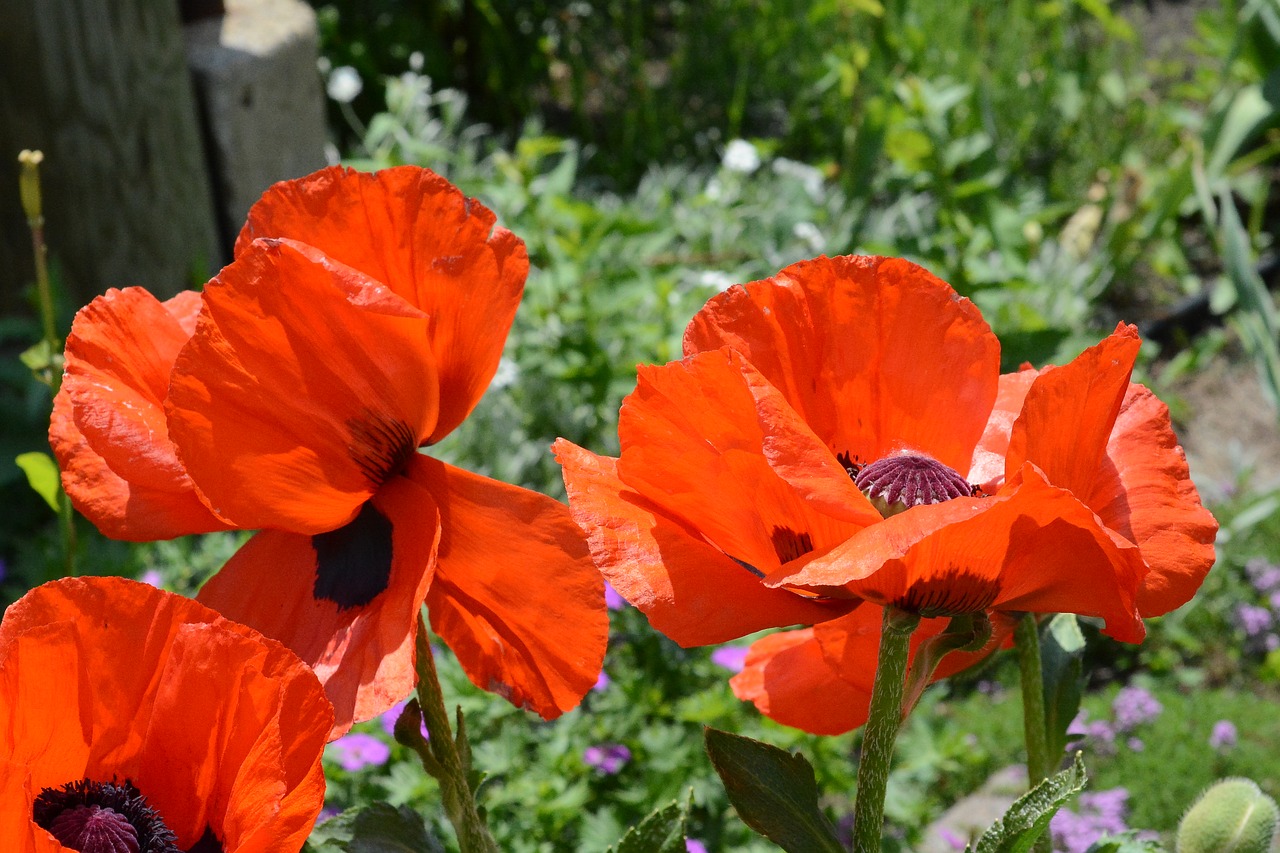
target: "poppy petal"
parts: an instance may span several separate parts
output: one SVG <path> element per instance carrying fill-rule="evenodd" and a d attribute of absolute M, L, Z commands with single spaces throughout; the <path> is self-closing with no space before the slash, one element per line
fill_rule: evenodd
<path fill-rule="evenodd" d="M 928 616 L 998 609 L 1048 613 L 1065 612 L 1104 618 L 1108 635 L 1127 642 L 1138 642 L 1146 634 L 1134 602 L 1146 568 L 1136 547 L 1119 539 L 1073 494 L 1050 484 L 1029 464 L 1005 494 L 992 498 L 959 499 L 908 510 L 858 534 L 842 546 L 814 560 L 796 572 L 782 572 L 765 580 L 766 585 L 790 584 L 823 588 L 844 583 L 845 590 L 879 604 L 892 605 Z"/>
<path fill-rule="evenodd" d="M 879 517 L 829 452 L 819 448 L 816 455 L 826 454 L 827 469 L 809 469 L 815 481 L 835 484 L 830 490 L 843 489 L 850 503 L 811 501 L 779 476 L 766 453 L 766 428 L 776 453 L 799 447 L 811 450 L 816 442 L 807 426 L 781 400 L 764 414 L 772 420 L 762 425 L 749 375 L 756 374 L 755 392 L 767 395 L 767 383 L 736 352 L 723 350 L 704 353 L 668 365 L 640 367 L 636 390 L 624 400 L 618 427 L 622 451 L 616 467 L 621 480 L 672 517 L 680 519 L 728 555 L 765 574 L 810 553 L 821 553 Z M 834 517 L 819 509 L 834 509 L 842 514 Z"/>
<path fill-rule="evenodd" d="M 313 673 L 283 647 L 189 599 L 118 577 L 59 580 L 31 591 L 8 610 L 0 627 L 0 689 L 4 690 L 0 713 L 0 742 L 23 748 L 33 792 L 85 778 L 100 781 L 132 779 L 187 849 L 211 828 L 228 850 L 247 850 L 237 843 L 243 833 L 237 815 L 255 815 L 249 829 L 289 841 L 273 850 L 299 849 L 324 802 L 320 760 L 331 721 L 331 710 Z"/>
<path fill-rule="evenodd" d="M 1126 392 L 1140 343 L 1136 327 L 1120 323 L 1112 335 L 1085 351 L 1068 365 L 1040 371 L 1027 393 L 1022 410 L 1012 428 L 1006 462 L 1006 479 L 1011 478 L 1028 460 L 1043 471 L 1051 483 L 1083 496 L 1089 494 L 1105 453 L 1108 440 Z"/>
<path fill-rule="evenodd" d="M 346 569 L 358 589 L 366 589 L 360 576 L 373 573 L 384 587 L 364 604 L 345 606 L 332 598 L 317 598 L 321 561 L 315 537 L 267 529 L 252 537 L 201 590 L 197 599 L 227 616 L 283 643 L 314 669 L 335 709 L 333 739 L 345 733 L 354 722 L 373 718 L 409 693 L 415 684 L 414 649 L 418 613 L 427 593 L 439 529 L 438 516 L 431 494 L 402 476 L 390 480 L 370 502 L 379 516 L 390 522 L 391 548 L 357 538 L 350 546 L 369 562 L 351 556 Z M 369 554 L 381 551 L 389 558 L 390 568 Z"/>
<path fill-rule="evenodd" d="M 436 576 L 427 597 L 432 627 L 448 644 L 473 683 L 549 720 L 574 707 L 598 680 L 607 641 L 608 622 L 602 578 L 588 557 L 586 545 L 566 506 L 542 494 L 495 481 L 420 455 L 414 461 L 408 475 L 433 495 L 441 511 L 441 529 Z"/>
<path fill-rule="evenodd" d="M 808 628 L 769 635 L 753 643 L 747 655 L 743 670 L 729 681 L 734 693 L 741 700 L 752 702 L 762 714 L 777 722 L 819 735 L 836 735 L 851 731 L 867 721 L 870 692 L 858 688 L 841 678 L 827 661 L 814 635 L 816 629 Z M 870 665 L 874 673 L 875 659 L 873 655 Z M 879 615 L 879 608 L 869 608 Z"/>
<path fill-rule="evenodd" d="M 1027 393 L 1040 372 L 1027 366 L 1017 372 L 1001 375 L 997 397 L 990 417 L 973 455 L 967 479 L 970 483 L 980 486 L 989 494 L 994 494 L 1004 484 L 1005 460 L 1014 423 L 1021 412 Z"/>
<path fill-rule="evenodd" d="M 188 292 L 162 304 L 143 288 L 133 287 L 100 295 L 78 313 L 66 344 L 66 367 L 50 428 L 50 443 L 64 473 L 64 487 L 75 506 L 109 536 L 137 540 L 165 538 L 227 528 L 201 502 L 170 441 L 164 410 L 171 370 L 178 353 L 191 335 L 183 326 L 199 303 L 199 294 Z"/>
<path fill-rule="evenodd" d="M 850 605 L 846 601 L 836 605 L 813 602 L 786 591 L 765 588 L 754 575 L 620 480 L 617 473 L 617 460 L 593 454 L 561 438 L 552 446 L 562 467 L 572 514 L 587 536 L 592 558 L 611 585 L 629 602 L 643 611 L 654 628 L 685 647 L 725 642 L 765 628 L 822 621 Z"/>
<path fill-rule="evenodd" d="M 331 530 L 346 524 L 387 478 L 395 475 L 434 425 L 438 393 L 430 354 L 421 346 L 429 322 L 422 313 L 363 274 L 323 257 L 311 248 L 284 241 L 262 241 L 249 247 L 208 285 L 196 333 L 180 353 L 173 372 L 168 408 L 170 430 L 188 472 L 217 513 L 243 528 L 273 528 L 307 535 Z"/>
<path fill-rule="evenodd" d="M 1133 383 L 1128 388 L 1087 502 L 1107 526 L 1137 545 L 1150 569 L 1138 594 L 1138 610 L 1145 616 L 1159 616 L 1183 605 L 1194 595 L 1215 560 L 1214 541 L 1218 526 L 1211 513 L 1203 507 L 1188 470 L 1186 458 L 1171 427 L 1168 409 L 1149 389 Z"/>
<path fill-rule="evenodd" d="M 136 783 L 165 818 L 184 850 L 195 844 L 210 826 L 225 848 L 240 853 L 301 849 L 324 802 L 324 779 L 320 758 L 332 724 L 329 705 L 315 676 L 297 657 L 277 643 L 250 643 L 223 623 L 182 625 L 175 634 L 163 668 L 140 757 Z"/>
<path fill-rule="evenodd" d="M 956 470 L 966 470 L 996 396 L 1000 345 L 975 306 L 923 268 L 899 259 L 871 257 L 822 258 L 790 265 L 773 278 L 730 289 L 711 300 L 693 319 L 684 335 L 686 355 L 729 346 L 741 353 L 779 390 L 835 455 L 848 454 L 855 463 L 870 463 L 902 448 L 925 453 Z"/>
<path fill-rule="evenodd" d="M 445 179 L 423 168 L 404 166 L 368 174 L 333 166 L 305 178 L 275 184 L 251 210 L 236 245 L 236 257 L 247 251 L 254 238 L 290 238 L 314 246 L 332 258 L 383 283 L 430 317 L 428 343 L 439 367 L 440 415 L 428 440 L 434 443 L 456 427 L 476 405 L 497 369 L 505 339 L 514 317 L 529 270 L 525 244 L 506 229 L 495 227 L 496 216 L 482 204 L 466 197 Z"/>

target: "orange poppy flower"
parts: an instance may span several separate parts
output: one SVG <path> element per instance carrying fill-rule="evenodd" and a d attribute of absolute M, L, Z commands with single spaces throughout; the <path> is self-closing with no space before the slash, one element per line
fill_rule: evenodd
<path fill-rule="evenodd" d="M 63 485 L 74 507 L 111 538 L 145 541 L 227 529 L 228 525 L 214 516 L 199 498 L 170 441 L 164 411 L 171 369 L 179 350 L 191 336 L 201 304 L 200 293 L 188 290 L 163 303 L 140 287 L 130 287 L 100 295 L 78 313 L 66 342 L 64 378 L 55 399 L 49 441 L 61 465 Z"/>
<path fill-rule="evenodd" d="M 315 675 L 292 652 L 196 602 L 118 577 L 58 580 L 32 590 L 7 610 L 0 626 L 0 836 L 17 853 L 148 851 L 158 853 L 198 850 L 207 853 L 279 853 L 301 849 L 323 805 L 324 785 L 321 757 L 332 723 L 332 710 Z"/>
<path fill-rule="evenodd" d="M 1129 379 L 1139 342 L 1132 327 L 1124 327 L 1065 367 L 999 376 L 999 343 L 974 306 L 920 267 L 895 259 L 849 257 L 802 262 L 767 280 L 732 288 L 711 300 L 688 325 L 684 361 L 642 369 L 619 417 L 620 458 L 602 458 L 562 440 L 556 444 L 575 517 L 588 534 L 592 555 L 613 587 L 647 613 L 654 626 L 685 645 L 719 642 L 766 627 L 799 624 L 819 627 L 759 642 L 734 688 L 763 707 L 781 707 L 796 699 L 794 690 L 840 677 L 858 692 L 870 658 L 845 636 L 878 636 L 878 618 L 854 610 L 868 602 L 936 617 L 991 611 L 1071 612 L 1104 618 L 1108 634 L 1133 643 L 1144 635 L 1141 617 L 1164 613 L 1189 599 L 1212 563 L 1216 523 L 1200 503 L 1162 405 Z M 858 714 L 820 718 L 819 703 L 807 703 L 814 713 L 791 724 L 816 730 L 848 729 Z M 785 652 L 787 665 L 767 665 Z"/>
<path fill-rule="evenodd" d="M 260 530 L 201 591 L 199 600 L 287 645 L 317 671 L 336 709 L 335 737 L 356 721 L 381 713 L 412 690 L 416 616 L 425 598 L 433 624 L 476 684 L 550 718 L 575 705 L 596 680 L 608 635 L 602 584 L 566 507 L 545 496 L 472 474 L 417 453 L 452 430 L 475 407 L 498 363 L 529 266 L 523 244 L 485 208 L 430 171 L 405 166 L 370 175 L 334 168 L 271 188 L 253 209 L 237 244 L 237 258 L 207 285 L 196 326 L 170 364 L 165 425 L 182 470 L 213 517 L 235 528 Z"/>

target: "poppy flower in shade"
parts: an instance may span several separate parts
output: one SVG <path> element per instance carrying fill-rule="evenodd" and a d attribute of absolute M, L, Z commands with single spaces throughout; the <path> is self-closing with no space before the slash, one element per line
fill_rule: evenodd
<path fill-rule="evenodd" d="M 201 304 L 200 294 L 189 290 L 162 303 L 141 287 L 130 287 L 100 295 L 77 314 L 66 342 L 64 379 L 55 398 L 49 440 L 61 467 L 63 486 L 75 508 L 93 521 L 105 535 L 137 542 L 228 529 L 200 500 L 169 439 L 164 410 L 171 368 L 179 350 L 191 336 Z"/>
<path fill-rule="evenodd" d="M 7 610 L 0 626 L 0 780 L 5 806 L 0 812 L 0 837 L 17 853 L 144 851 L 148 853 L 276 853 L 300 850 L 323 806 L 324 786 L 321 757 L 332 723 L 332 710 L 314 673 L 286 648 L 198 603 L 137 582 L 115 578 L 64 579 L 34 589 Z"/>
<path fill-rule="evenodd" d="M 1065 367 L 999 376 L 999 343 L 973 304 L 918 266 L 895 259 L 848 257 L 798 263 L 767 280 L 731 288 L 708 302 L 686 329 L 684 361 L 640 369 L 636 391 L 624 401 L 619 423 L 620 458 L 600 457 L 562 440 L 556 444 L 574 514 L 606 579 L 665 633 L 686 646 L 722 642 L 762 628 L 798 624 L 818 627 L 758 642 L 734 686 L 763 707 L 783 707 L 802 691 L 874 661 L 837 636 L 849 633 L 879 641 L 878 604 L 932 618 L 997 611 L 1072 612 L 1104 618 L 1107 632 L 1131 643 L 1143 637 L 1142 617 L 1164 613 L 1189 599 L 1212 563 L 1216 523 L 1200 503 L 1162 404 L 1129 378 L 1140 341 L 1126 325 Z M 856 724 L 857 713 L 818 720 L 815 714 L 790 723 L 824 732 Z M 785 653 L 790 664 L 770 666 L 771 657 Z"/>

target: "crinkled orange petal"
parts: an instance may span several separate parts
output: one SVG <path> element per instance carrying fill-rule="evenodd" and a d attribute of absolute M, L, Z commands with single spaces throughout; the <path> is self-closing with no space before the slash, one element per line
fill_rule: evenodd
<path fill-rule="evenodd" d="M 387 587 L 367 604 L 344 608 L 330 599 L 316 597 L 318 559 L 313 536 L 268 530 L 257 533 L 201 590 L 197 599 L 229 618 L 247 625 L 284 644 L 316 671 L 336 712 L 331 738 L 344 734 L 353 723 L 372 718 L 406 696 L 415 685 L 414 650 L 418 614 L 430 584 L 439 529 L 439 517 L 431 494 L 405 477 L 395 477 L 371 500 L 375 509 L 392 524 L 392 559 Z"/>
<path fill-rule="evenodd" d="M 444 639 L 473 683 L 549 720 L 576 706 L 598 679 L 607 641 L 608 626 L 603 580 L 589 558 L 582 532 L 576 527 L 566 506 L 544 495 L 467 472 L 425 456 L 417 456 L 407 475 L 431 492 L 440 508 L 441 532 L 436 573 L 427 601 L 432 628 Z"/>
<path fill-rule="evenodd" d="M 31 591 L 7 611 L 0 627 L 0 690 L 0 759 L 21 756 L 29 771 L 31 792 L 85 778 L 101 781 L 131 778 L 176 833 L 183 848 L 191 846 L 209 826 L 229 853 L 248 850 L 240 846 L 242 812 L 258 816 L 251 828 L 287 842 L 270 850 L 299 850 L 324 801 L 320 759 L 332 712 L 313 673 L 283 647 L 189 599 L 118 577 L 59 580 Z M 247 791 L 248 780 L 273 780 Z"/>
<path fill-rule="evenodd" d="M 971 484 L 982 486 L 989 493 L 994 493 L 1003 485 L 1005 472 L 1005 460 L 1014 423 L 1021 412 L 1025 398 L 1039 372 L 1027 366 L 1017 372 L 1001 375 L 996 401 L 982 436 L 973 454 L 967 478 Z"/>
<path fill-rule="evenodd" d="M 873 257 L 823 257 L 789 266 L 773 278 L 734 288 L 712 299 L 693 319 L 684 335 L 686 355 L 729 346 L 743 354 L 785 397 L 835 455 L 849 453 L 854 462 L 869 463 L 902 448 L 923 452 L 955 469 L 966 470 L 996 396 L 999 371 L 999 343 L 974 305 L 922 268 L 903 260 Z"/>
<path fill-rule="evenodd" d="M 111 537 L 138 540 L 156 539 L 226 528 L 201 502 L 170 441 L 164 410 L 171 369 L 190 332 L 184 327 L 201 301 L 198 294 L 187 292 L 163 304 L 142 288 L 132 287 L 100 295 L 78 313 L 66 344 L 66 367 L 50 428 L 50 442 L 62 469 L 64 486 L 75 507 Z"/>
<path fill-rule="evenodd" d="M 297 657 L 277 643 L 249 642 L 222 624 L 182 625 L 175 635 L 159 683 L 135 782 L 161 813 L 184 849 L 194 845 L 210 825 L 227 852 L 300 850 L 324 803 L 324 779 L 320 758 L 333 721 L 321 684 Z"/>
<path fill-rule="evenodd" d="M 1086 502 L 1098 515 L 1103 523 L 1137 545 L 1149 569 L 1138 595 L 1138 608 L 1143 616 L 1160 616 L 1191 600 L 1215 560 L 1214 541 L 1219 524 L 1203 506 L 1189 474 L 1186 458 L 1171 428 L 1168 408 L 1142 385 L 1130 384 Z"/>
<path fill-rule="evenodd" d="M 438 399 L 431 354 L 422 347 L 429 321 L 423 313 L 365 275 L 290 241 L 261 241 L 248 247 L 208 285 L 196 333 L 180 354 L 173 372 L 168 407 L 170 430 L 188 472 L 217 514 L 244 528 L 272 528 L 306 534 L 326 532 L 347 523 L 388 477 L 394 475 L 434 426 Z"/>
<path fill-rule="evenodd" d="M 708 352 L 662 366 L 640 367 L 636 390 L 624 400 L 618 426 L 622 452 L 616 467 L 621 480 L 670 516 L 680 520 L 731 557 L 765 574 L 810 553 L 822 553 L 879 517 L 828 451 L 828 469 L 818 469 L 813 476 L 844 490 L 850 501 L 846 510 L 833 501 L 811 501 L 781 478 L 765 454 L 766 440 L 779 445 L 813 445 L 812 433 L 780 398 L 769 413 L 771 421 L 762 423 L 748 375 L 756 374 L 755 390 L 767 394 L 763 379 L 734 352 L 723 350 Z M 834 509 L 840 516 L 829 515 L 820 509 Z"/>
<path fill-rule="evenodd" d="M 1027 393 L 1021 411 L 1012 428 L 1006 459 L 1006 478 L 1010 478 L 1028 461 L 1039 467 L 1053 484 L 1082 496 L 1088 495 L 1099 470 L 1116 417 L 1129 386 L 1129 379 L 1141 343 L 1135 326 L 1120 323 L 1112 335 L 1087 350 L 1067 365 L 1040 371 Z"/>
<path fill-rule="evenodd" d="M 428 439 L 434 443 L 456 427 L 476 405 L 497 369 L 503 346 L 520 300 L 529 266 L 524 243 L 504 228 L 495 227 L 496 216 L 479 202 L 468 198 L 445 179 L 425 169 L 407 166 L 367 174 L 333 166 L 305 178 L 276 184 L 255 204 L 236 243 L 236 256 L 241 257 L 255 238 L 291 238 L 314 246 L 329 256 L 382 282 L 431 317 L 428 342 L 439 368 L 440 416 Z"/>
<path fill-rule="evenodd" d="M 730 684 L 737 698 L 753 703 L 761 713 L 777 722 L 815 734 L 826 735 L 842 734 L 862 725 L 867 720 L 870 692 L 853 686 L 838 676 L 824 657 L 811 627 L 769 635 L 753 643 L 746 657 L 743 670 L 731 679 Z M 868 662 L 874 671 L 875 656 Z"/>
<path fill-rule="evenodd" d="M 1146 569 L 1137 548 L 1112 534 L 1072 493 L 1049 484 L 1033 467 L 1027 465 L 1006 493 L 992 498 L 958 499 L 911 509 L 864 531 L 840 547 L 793 572 L 784 571 L 765 580 L 766 585 L 788 584 L 822 589 L 842 584 L 846 590 L 876 603 L 930 615 L 999 610 L 1048 613 L 1065 612 L 1104 618 L 1108 635 L 1127 642 L 1138 642 L 1146 634 L 1134 602 Z"/>
<path fill-rule="evenodd" d="M 627 600 L 646 614 L 654 628 L 685 647 L 725 642 L 765 628 L 822 621 L 849 608 L 850 602 L 818 603 L 785 591 L 764 588 L 756 576 L 704 540 L 700 535 L 623 483 L 617 476 L 617 460 L 593 454 L 561 438 L 552 446 L 563 471 L 573 517 L 585 532 L 593 560 L 610 584 Z"/>

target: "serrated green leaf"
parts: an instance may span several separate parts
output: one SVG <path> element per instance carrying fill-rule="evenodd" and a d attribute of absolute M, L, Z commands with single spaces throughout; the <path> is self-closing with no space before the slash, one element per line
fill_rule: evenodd
<path fill-rule="evenodd" d="M 1053 816 L 1070 797 L 1082 790 L 1087 780 L 1081 754 L 1077 753 L 1071 767 L 1045 780 L 1013 803 L 1005 815 L 984 833 L 977 843 L 976 853 L 1026 853 L 1047 829 Z"/>
<path fill-rule="evenodd" d="M 306 849 L 314 853 L 444 853 L 444 846 L 427 828 L 421 816 L 407 806 L 396 808 L 386 803 L 375 803 L 368 806 L 349 810 L 317 826 L 309 837 Z"/>
<path fill-rule="evenodd" d="M 50 455 L 42 452 L 34 451 L 18 455 L 15 460 L 16 464 L 24 473 L 31 488 L 40 495 L 55 513 L 59 512 L 60 477 L 58 467 Z"/>
<path fill-rule="evenodd" d="M 675 801 L 650 813 L 637 825 L 629 829 L 617 845 L 609 848 L 612 853 L 686 853 L 685 836 L 689 803 L 687 798 L 685 802 Z"/>
<path fill-rule="evenodd" d="M 1041 638 L 1041 651 L 1047 752 L 1049 756 L 1062 756 L 1067 742 L 1067 730 L 1079 709 L 1084 683 L 1082 663 L 1085 640 L 1074 614 L 1058 614 L 1048 621 Z"/>
<path fill-rule="evenodd" d="M 731 802 L 747 825 L 787 851 L 800 851 L 804 853 L 844 853 L 833 828 L 818 806 L 819 793 L 812 767 L 804 757 L 759 741 L 708 728 L 705 732 L 706 748 L 716 771 L 722 779 Z"/>

